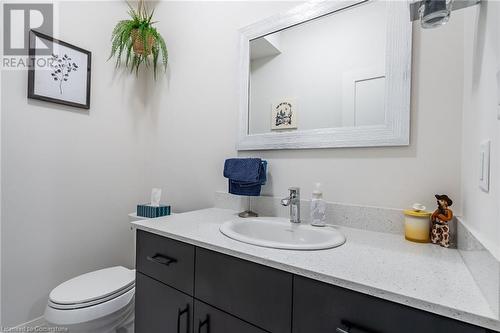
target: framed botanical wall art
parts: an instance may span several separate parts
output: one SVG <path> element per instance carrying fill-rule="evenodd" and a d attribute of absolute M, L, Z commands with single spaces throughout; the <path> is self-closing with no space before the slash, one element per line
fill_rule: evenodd
<path fill-rule="evenodd" d="M 91 52 L 41 33 L 34 30 L 30 30 L 29 46 L 30 66 L 28 74 L 28 98 L 36 99 L 86 109 L 90 109 L 91 65 Z M 48 49 L 52 50 L 51 54 L 47 56 L 45 51 Z"/>
<path fill-rule="evenodd" d="M 297 104 L 295 99 L 282 99 L 273 104 L 272 103 L 271 118 L 271 130 L 290 129 L 297 129 L 298 126 L 297 121 Z"/>

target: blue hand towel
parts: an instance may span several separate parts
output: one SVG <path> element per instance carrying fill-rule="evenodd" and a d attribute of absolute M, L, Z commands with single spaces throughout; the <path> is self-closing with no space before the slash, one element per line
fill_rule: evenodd
<path fill-rule="evenodd" d="M 234 158 L 225 160 L 224 171 L 224 177 L 229 178 L 229 193 L 247 196 L 259 196 L 261 191 L 261 186 L 265 184 L 266 178 L 267 161 L 264 161 L 259 158 Z"/>
<path fill-rule="evenodd" d="M 261 169 L 262 161 L 260 158 L 230 158 L 225 161 L 224 168 L 224 177 L 237 181 L 250 183 L 254 183 L 259 181 L 259 177 L 261 173 Z"/>

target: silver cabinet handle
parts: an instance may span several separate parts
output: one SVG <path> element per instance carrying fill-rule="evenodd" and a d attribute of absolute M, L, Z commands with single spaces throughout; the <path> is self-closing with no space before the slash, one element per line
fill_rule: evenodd
<path fill-rule="evenodd" d="M 337 327 L 336 330 L 337 333 L 350 333 L 342 328 Z"/>

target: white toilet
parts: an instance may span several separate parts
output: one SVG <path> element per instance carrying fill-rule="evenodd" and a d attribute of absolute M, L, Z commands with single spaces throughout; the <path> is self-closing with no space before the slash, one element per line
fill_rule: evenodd
<path fill-rule="evenodd" d="M 131 270 L 120 266 L 116 266 L 84 274 L 62 283 L 51 291 L 44 316 L 49 326 L 54 327 L 63 327 L 68 329 L 70 333 L 133 333 L 134 327 L 135 270 Z"/>

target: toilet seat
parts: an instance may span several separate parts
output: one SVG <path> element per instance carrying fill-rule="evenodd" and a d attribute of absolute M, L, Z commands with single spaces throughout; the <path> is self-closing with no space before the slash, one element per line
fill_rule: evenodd
<path fill-rule="evenodd" d="M 135 270 L 131 270 L 120 266 L 115 266 L 88 273 L 78 276 L 63 283 L 52 290 L 49 296 L 49 306 L 59 309 L 76 309 L 90 306 L 111 300 L 125 293 L 134 287 L 135 283 Z"/>
<path fill-rule="evenodd" d="M 71 304 L 61 304 L 49 299 L 48 304 L 51 308 L 62 310 L 74 310 L 96 305 L 110 301 L 122 295 L 135 288 L 135 284 L 133 283 L 126 288 L 118 291 L 117 292 L 104 297 L 100 298 L 90 301 Z"/>
<path fill-rule="evenodd" d="M 135 292 L 135 271 L 119 266 L 96 271 L 81 275 L 65 282 L 56 287 L 51 291 L 45 313 L 46 319 L 51 323 L 63 325 L 70 325 L 93 321 L 113 314 L 122 312 L 132 306 Z"/>
<path fill-rule="evenodd" d="M 91 306 L 75 309 L 67 309 L 63 310 L 54 308 L 48 305 L 45 310 L 44 317 L 47 322 L 52 325 L 61 326 L 65 327 L 69 325 L 73 325 L 100 326 L 111 322 L 122 321 L 124 316 L 126 316 L 130 313 L 133 313 L 135 288 L 132 288 L 127 292 L 111 300 Z"/>

